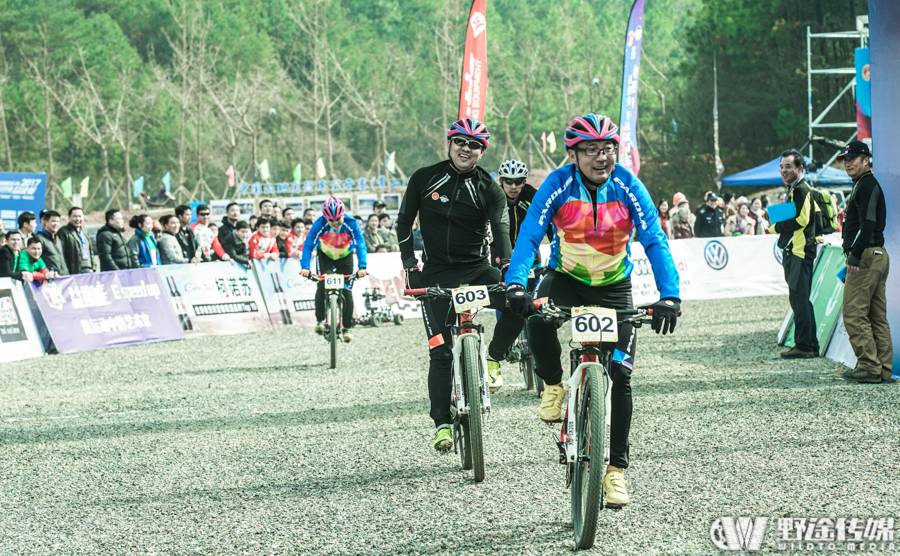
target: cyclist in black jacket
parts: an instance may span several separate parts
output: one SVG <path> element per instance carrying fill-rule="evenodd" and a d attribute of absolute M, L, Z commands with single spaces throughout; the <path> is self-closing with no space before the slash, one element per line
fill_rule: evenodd
<path fill-rule="evenodd" d="M 463 117 L 448 129 L 448 160 L 418 170 L 410 178 L 397 218 L 399 246 L 406 275 L 406 288 L 434 286 L 453 288 L 463 285 L 491 285 L 502 281 L 500 270 L 508 266 L 511 254 L 506 198 L 503 191 L 477 163 L 489 143 L 490 134 L 482 122 Z M 423 301 L 423 316 L 430 347 L 429 392 L 432 418 L 437 428 L 432 447 L 440 451 L 452 450 L 451 414 L 450 409 L 452 357 L 450 327 L 454 324 L 450 300 Z M 524 320 L 508 311 L 503 293 L 492 294 L 492 307 L 502 311 L 488 350 L 488 370 L 492 392 L 501 385 L 498 361 L 503 358 L 523 327 Z M 412 225 L 418 215 L 424 246 L 422 254 L 423 266 L 420 271 L 413 249 Z M 489 243 L 488 224 L 494 237 L 493 244 Z"/>

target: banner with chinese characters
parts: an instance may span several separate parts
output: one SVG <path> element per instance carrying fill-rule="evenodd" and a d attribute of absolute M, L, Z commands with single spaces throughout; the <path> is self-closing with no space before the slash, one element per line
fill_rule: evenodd
<path fill-rule="evenodd" d="M 25 296 L 22 282 L 13 280 L 9 278 L 0 278 L 0 362 L 6 362 L 38 357 L 44 354 L 43 346 Z"/>
<path fill-rule="evenodd" d="M 257 274 L 269 316 L 276 327 L 285 326 L 314 326 L 316 322 L 314 312 L 314 302 L 316 290 L 316 283 L 300 276 L 301 267 L 299 259 L 289 258 L 275 261 L 263 260 L 254 262 L 254 268 Z"/>
<path fill-rule="evenodd" d="M 159 274 L 185 335 L 191 337 L 235 334 L 271 330 L 272 325 L 254 272 L 241 265 L 226 262 L 200 264 L 166 265 L 153 267 Z"/>
<path fill-rule="evenodd" d="M 46 173 L 22 173 L 0 172 L 0 217 L 6 230 L 13 230 L 17 228 L 17 217 L 24 212 L 30 212 L 37 216 L 45 207 Z"/>
<path fill-rule="evenodd" d="M 166 299 L 164 282 L 153 268 L 66 276 L 57 280 L 31 284 L 33 297 L 47 327 L 57 350 L 61 353 L 71 353 L 119 346 L 180 339 L 185 337 L 177 317 L 170 304 L 159 302 Z"/>
<path fill-rule="evenodd" d="M 620 144 L 619 149 L 619 163 L 637 176 L 640 169 L 640 158 L 637 141 L 639 75 L 641 58 L 643 33 L 644 0 L 635 0 L 631 12 L 626 33 L 622 90 L 619 127 Z"/>

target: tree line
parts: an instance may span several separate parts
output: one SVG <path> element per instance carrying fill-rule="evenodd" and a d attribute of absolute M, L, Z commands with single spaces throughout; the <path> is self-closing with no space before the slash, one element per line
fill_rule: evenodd
<path fill-rule="evenodd" d="M 446 157 L 445 129 L 456 118 L 465 27 L 470 1 L 457 0 L 0 0 L 0 171 L 47 171 L 49 203 L 66 208 L 60 184 L 67 177 L 92 176 L 88 209 L 131 203 L 131 183 L 141 175 L 152 185 L 170 171 L 173 192 L 182 199 L 231 196 L 224 170 L 233 165 L 237 182 L 259 180 L 259 163 L 267 159 L 273 181 L 290 181 L 295 164 L 302 164 L 304 179 L 312 178 L 317 160 L 322 159 L 329 178 L 384 175 L 386 158 L 392 151 L 401 174 Z M 728 174 L 764 162 L 788 146 L 800 147 L 806 141 L 806 25 L 815 32 L 854 29 L 856 15 L 866 14 L 866 0 L 646 0 L 640 93 L 639 142 L 643 159 L 641 176 L 655 196 L 669 196 L 678 189 L 690 195 L 710 188 L 715 171 L 712 159 L 712 64 L 717 63 L 722 156 Z M 561 132 L 573 116 L 595 110 L 619 119 L 623 44 L 631 0 L 551 0 L 546 2 L 488 1 L 488 101 L 485 121 L 494 136 L 482 164 L 491 170 L 510 157 L 526 160 L 530 167 L 554 168 L 564 160 Z M 816 44 L 814 65 L 852 65 L 852 45 Z M 844 86 L 839 79 L 822 81 L 821 99 Z M 547 152 L 540 136 L 553 132 L 559 147 Z M 852 118 L 853 106 L 849 100 L 837 107 L 838 115 Z"/>

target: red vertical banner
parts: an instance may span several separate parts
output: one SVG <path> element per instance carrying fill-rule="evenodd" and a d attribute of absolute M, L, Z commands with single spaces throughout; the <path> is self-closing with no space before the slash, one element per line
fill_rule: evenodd
<path fill-rule="evenodd" d="M 462 77 L 459 110 L 459 118 L 471 118 L 483 122 L 486 103 L 487 81 L 486 24 L 486 0 L 474 0 L 468 19 L 462 73 Z"/>

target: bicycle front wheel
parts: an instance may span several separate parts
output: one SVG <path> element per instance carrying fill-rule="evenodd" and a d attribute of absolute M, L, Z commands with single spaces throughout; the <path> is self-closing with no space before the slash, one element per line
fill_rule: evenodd
<path fill-rule="evenodd" d="M 471 464 L 476 482 L 482 482 L 485 476 L 483 442 L 482 401 L 483 370 L 481 366 L 477 340 L 471 336 L 462 338 L 463 346 L 463 356 L 462 361 L 464 369 L 463 375 L 466 400 L 469 408 L 468 415 L 463 418 L 463 432 L 466 444 L 465 449 L 471 457 Z M 469 455 L 463 455 L 464 466 Z"/>
<path fill-rule="evenodd" d="M 337 295 L 331 295 L 329 301 L 329 335 L 331 359 L 331 369 L 335 369 L 337 364 L 337 351 L 338 335 L 340 331 L 340 324 L 339 305 Z"/>
<path fill-rule="evenodd" d="M 606 431 L 606 385 L 607 376 L 599 365 L 590 365 L 586 369 L 579 396 L 576 400 L 577 452 L 571 487 L 571 500 L 576 549 L 586 549 L 593 546 L 596 534 L 598 514 L 603 494 L 602 482 L 604 467 L 604 447 Z"/>

